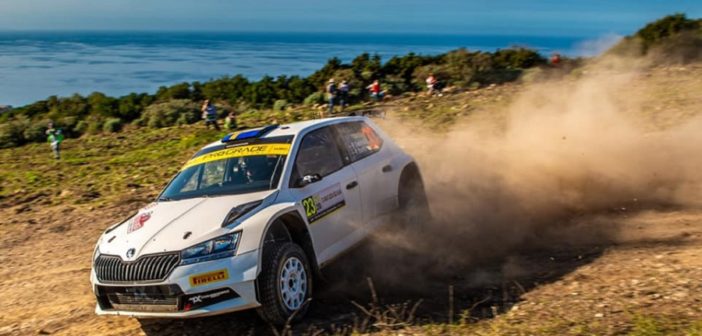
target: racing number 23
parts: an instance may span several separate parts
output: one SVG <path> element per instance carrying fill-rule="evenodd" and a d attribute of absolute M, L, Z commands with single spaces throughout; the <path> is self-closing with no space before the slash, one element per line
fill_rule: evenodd
<path fill-rule="evenodd" d="M 318 213 L 317 205 L 313 196 L 308 197 L 302 200 L 302 204 L 305 210 L 308 219 L 312 217 Z"/>

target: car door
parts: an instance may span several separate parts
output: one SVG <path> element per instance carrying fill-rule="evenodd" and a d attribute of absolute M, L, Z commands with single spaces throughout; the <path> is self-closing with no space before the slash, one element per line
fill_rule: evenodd
<path fill-rule="evenodd" d="M 380 216 L 394 209 L 394 201 L 390 176 L 388 175 L 393 169 L 390 164 L 391 158 L 387 151 L 383 151 L 383 140 L 365 121 L 353 121 L 336 125 L 335 127 L 343 144 L 344 153 L 346 162 L 351 162 L 351 166 L 358 177 L 358 182 L 361 190 L 364 212 L 364 221 L 368 223 Z"/>
<path fill-rule="evenodd" d="M 336 135 L 329 126 L 310 132 L 303 137 L 298 148 L 290 180 L 290 191 L 295 199 L 300 201 L 310 226 L 310 230 L 319 262 L 323 263 L 344 251 L 363 237 L 357 231 L 361 226 L 363 218 L 360 190 L 354 170 L 343 161 Z"/>

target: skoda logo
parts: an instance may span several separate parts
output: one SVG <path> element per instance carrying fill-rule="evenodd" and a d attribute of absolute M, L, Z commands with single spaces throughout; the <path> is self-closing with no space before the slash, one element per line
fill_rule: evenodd
<path fill-rule="evenodd" d="M 126 257 L 129 258 L 133 257 L 135 253 L 135 249 L 133 248 L 129 248 L 131 249 L 128 249 L 126 253 Z"/>

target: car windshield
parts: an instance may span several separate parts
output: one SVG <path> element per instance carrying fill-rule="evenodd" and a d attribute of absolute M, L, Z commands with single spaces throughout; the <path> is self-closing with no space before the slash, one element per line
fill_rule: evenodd
<path fill-rule="evenodd" d="M 215 151 L 201 155 L 197 155 L 187 163 L 181 171 L 166 187 L 158 199 L 161 201 L 178 200 L 182 199 L 247 193 L 275 189 L 278 184 L 287 155 L 289 144 L 264 144 L 262 145 L 243 146 Z"/>

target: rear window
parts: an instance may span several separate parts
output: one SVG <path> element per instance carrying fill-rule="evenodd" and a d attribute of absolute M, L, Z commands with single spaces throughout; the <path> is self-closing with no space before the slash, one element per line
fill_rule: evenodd
<path fill-rule="evenodd" d="M 339 135 L 343 142 L 347 156 L 347 162 L 354 162 L 364 158 L 377 152 L 382 148 L 383 142 L 382 138 L 367 124 L 361 121 L 356 122 L 352 122 L 336 125 Z"/>

